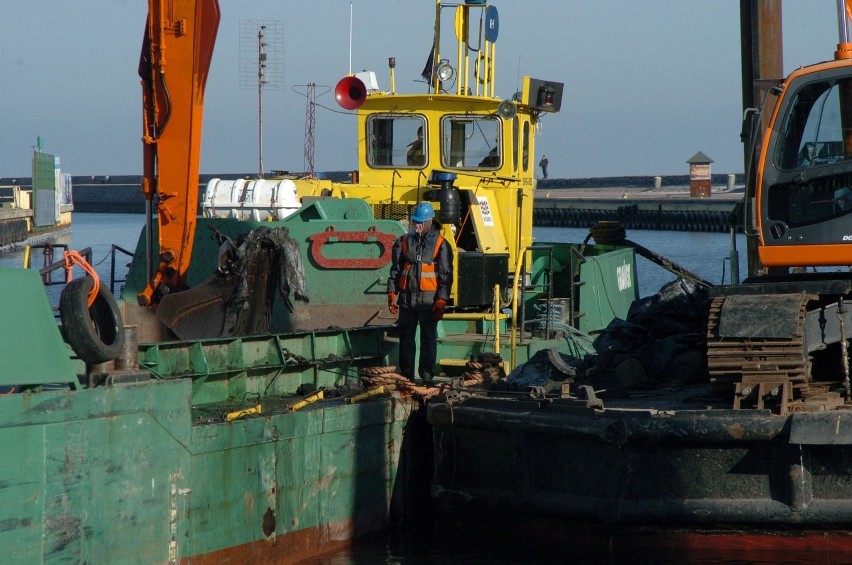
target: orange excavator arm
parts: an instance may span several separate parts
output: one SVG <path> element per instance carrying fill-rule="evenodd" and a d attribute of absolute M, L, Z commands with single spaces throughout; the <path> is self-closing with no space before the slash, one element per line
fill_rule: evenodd
<path fill-rule="evenodd" d="M 148 285 L 138 297 L 139 304 L 155 307 L 159 297 L 168 292 L 184 290 L 192 251 L 197 212 L 204 92 L 220 18 L 218 0 L 149 0 L 149 10 L 139 68 L 143 93 L 143 171 L 142 190 L 146 200 L 148 246 Z M 155 205 L 157 210 L 159 242 L 158 265 L 154 266 L 152 230 L 151 219 Z"/>

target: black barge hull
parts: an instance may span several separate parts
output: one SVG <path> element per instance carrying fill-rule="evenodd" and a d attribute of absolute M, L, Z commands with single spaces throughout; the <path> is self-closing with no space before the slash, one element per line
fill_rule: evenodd
<path fill-rule="evenodd" d="M 505 400 L 475 397 L 454 406 L 445 402 L 432 402 L 427 411 L 435 436 L 435 473 L 432 495 L 441 509 L 488 509 L 612 524 L 639 525 L 743 525 L 852 526 L 852 412 L 841 411 L 776 415 L 766 410 L 672 410 L 629 407 L 597 409 L 575 400 Z"/>

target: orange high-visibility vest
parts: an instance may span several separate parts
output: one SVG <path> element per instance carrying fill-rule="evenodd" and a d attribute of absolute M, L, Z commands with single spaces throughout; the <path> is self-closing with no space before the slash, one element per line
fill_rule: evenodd
<path fill-rule="evenodd" d="M 437 275 L 435 269 L 435 264 L 442 244 L 444 240 L 443 236 L 438 235 L 436 241 L 431 262 L 419 262 L 420 268 L 419 290 L 424 291 L 436 291 L 438 287 Z M 414 263 L 408 261 L 408 241 L 409 237 L 407 233 L 403 238 L 402 245 L 402 252 L 404 257 L 406 257 L 406 262 L 400 275 L 399 288 L 403 290 L 407 289 L 408 285 L 408 276 L 411 268 Z"/>

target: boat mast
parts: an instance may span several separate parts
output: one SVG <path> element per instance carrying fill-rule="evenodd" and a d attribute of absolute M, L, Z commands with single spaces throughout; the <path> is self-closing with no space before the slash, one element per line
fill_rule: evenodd
<path fill-rule="evenodd" d="M 440 83 L 436 73 L 434 71 L 435 66 L 440 59 L 440 31 L 441 9 L 441 0 L 436 0 L 436 8 L 434 32 L 433 43 L 432 71 L 431 74 L 431 84 L 430 88 L 435 94 L 439 93 Z"/>

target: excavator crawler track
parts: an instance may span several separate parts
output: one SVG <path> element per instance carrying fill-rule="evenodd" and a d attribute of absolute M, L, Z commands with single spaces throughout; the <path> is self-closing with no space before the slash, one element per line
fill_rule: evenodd
<path fill-rule="evenodd" d="M 714 298 L 711 305 L 708 323 L 708 368 L 711 381 L 724 386 L 732 384 L 733 408 L 770 408 L 782 414 L 801 409 L 802 399 L 812 394 L 810 387 L 810 360 L 805 352 L 804 323 L 808 305 L 816 296 L 802 293 L 797 295 L 725 296 Z M 784 324 L 773 323 L 773 317 L 787 317 Z"/>

